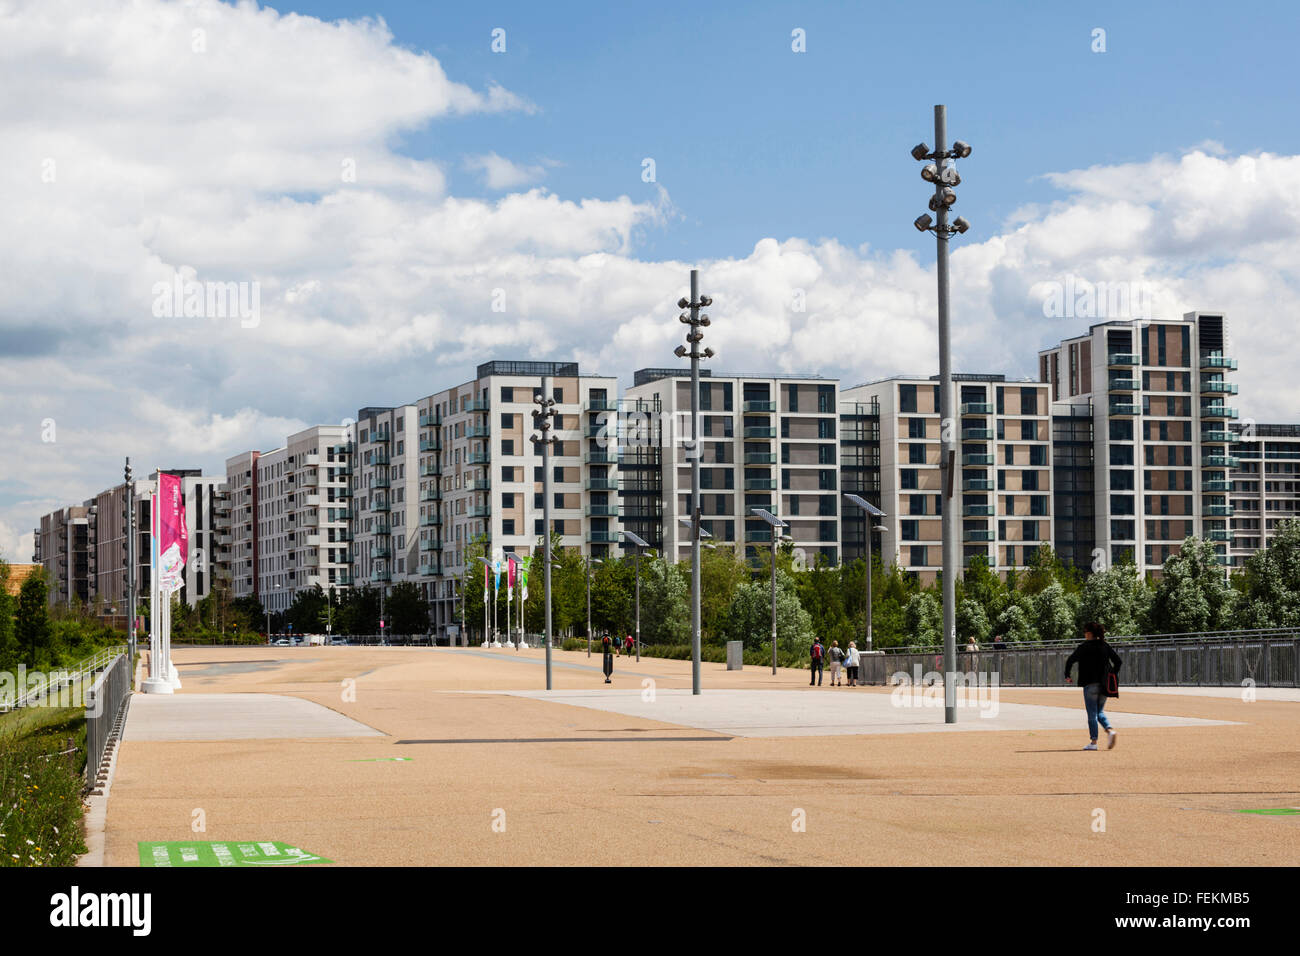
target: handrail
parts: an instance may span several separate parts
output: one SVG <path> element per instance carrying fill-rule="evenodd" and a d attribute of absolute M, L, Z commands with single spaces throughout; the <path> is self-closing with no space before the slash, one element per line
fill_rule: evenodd
<path fill-rule="evenodd" d="M 1278 639 L 1293 639 L 1300 636 L 1300 628 L 1272 628 L 1222 631 L 1137 635 L 1108 635 L 1106 639 L 1108 643 L 1127 646 L 1233 642 Z M 1005 650 L 1028 650 L 1075 647 L 1084 639 L 1080 638 L 1062 641 L 1033 641 L 1025 642 L 1007 641 Z M 942 649 L 942 644 L 927 645 L 904 645 L 878 648 L 887 654 L 927 653 Z M 994 652 L 991 641 L 987 640 L 985 644 L 980 644 L 977 653 Z M 958 653 L 969 653 L 959 640 L 957 649 Z"/>
<path fill-rule="evenodd" d="M 43 679 L 38 683 L 21 690 L 19 696 L 12 699 L 0 699 L 0 713 L 19 709 L 44 696 L 51 690 L 75 683 L 106 667 L 120 655 L 126 653 L 126 645 L 116 645 L 111 647 L 102 649 L 72 666 L 75 670 L 67 668 L 39 674 Z"/>

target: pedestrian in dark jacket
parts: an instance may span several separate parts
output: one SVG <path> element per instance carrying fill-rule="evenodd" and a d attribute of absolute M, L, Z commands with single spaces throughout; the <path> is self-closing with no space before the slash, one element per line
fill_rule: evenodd
<path fill-rule="evenodd" d="M 810 649 L 810 686 L 816 685 L 820 686 L 822 681 L 824 649 L 819 638 L 815 638 L 813 644 Z"/>
<path fill-rule="evenodd" d="M 1071 670 L 1076 661 L 1079 666 L 1078 685 L 1083 688 L 1085 707 L 1091 741 L 1083 750 L 1097 750 L 1098 724 L 1106 730 L 1108 735 L 1108 750 L 1116 745 L 1117 735 L 1104 711 L 1106 696 L 1104 686 L 1108 669 L 1118 672 L 1122 665 L 1121 660 L 1104 638 L 1104 630 L 1100 624 L 1092 622 L 1084 626 L 1084 639 L 1065 662 L 1065 679 L 1067 683 L 1071 682 Z"/>

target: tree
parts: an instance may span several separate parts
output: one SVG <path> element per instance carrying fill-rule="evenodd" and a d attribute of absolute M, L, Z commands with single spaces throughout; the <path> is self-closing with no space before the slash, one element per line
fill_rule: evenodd
<path fill-rule="evenodd" d="M 742 584 L 734 593 L 727 620 L 727 639 L 742 641 L 747 649 L 760 649 L 770 643 L 772 617 L 770 580 L 764 583 L 754 580 Z M 814 635 L 811 618 L 799 602 L 796 586 L 790 574 L 778 569 L 776 613 L 778 649 L 791 653 L 803 653 L 812 642 Z"/>
<path fill-rule="evenodd" d="M 1240 591 L 1240 611 L 1237 617 L 1238 625 L 1245 628 L 1300 627 L 1300 522 L 1292 519 L 1281 522 L 1267 548 L 1256 552 L 1247 559 L 1239 581 Z"/>
<path fill-rule="evenodd" d="M 604 558 L 602 563 L 593 567 L 591 591 L 593 629 L 598 632 L 620 635 L 632 632 L 634 619 L 634 558 Z"/>
<path fill-rule="evenodd" d="M 1151 594 L 1146 582 L 1132 563 L 1125 563 L 1094 572 L 1084 581 L 1075 623 L 1079 629 L 1090 622 L 1096 622 L 1102 625 L 1107 635 L 1133 635 L 1141 633 L 1148 610 Z"/>
<path fill-rule="evenodd" d="M 9 590 L 11 571 L 9 565 L 0 557 L 0 671 L 9 672 L 16 670 L 19 660 L 14 625 L 15 601 Z"/>
<path fill-rule="evenodd" d="M 1178 553 L 1164 563 L 1162 576 L 1155 589 L 1151 604 L 1149 625 L 1153 633 L 1186 633 L 1217 630 L 1230 626 L 1236 592 L 1226 583 L 1223 567 L 1211 542 L 1188 536 Z"/>
<path fill-rule="evenodd" d="M 1038 635 L 1031 623 L 1029 614 L 1026 610 L 1027 600 L 1010 600 L 998 618 L 994 630 L 1009 642 L 1024 643 L 1038 641 Z"/>
<path fill-rule="evenodd" d="M 1066 591 L 1061 582 L 1054 581 L 1033 597 L 1034 620 L 1040 641 L 1067 642 L 1076 638 L 1075 628 L 1077 603 Z"/>
<path fill-rule="evenodd" d="M 987 614 L 982 603 L 970 596 L 958 602 L 956 620 L 957 637 L 959 642 L 964 643 L 973 640 L 978 644 L 984 643 L 989 634 L 990 626 Z"/>
<path fill-rule="evenodd" d="M 856 630 L 846 610 L 845 578 L 840 569 L 830 566 L 823 556 L 818 555 L 815 566 L 811 569 L 799 572 L 796 577 L 800 602 L 810 616 L 814 633 L 829 645 L 830 641 L 837 640 L 845 647 L 856 635 Z"/>
<path fill-rule="evenodd" d="M 738 587 L 750 580 L 752 576 L 750 569 L 739 557 L 732 547 L 720 546 L 712 549 L 701 549 L 701 620 L 702 642 L 716 643 L 725 637 L 728 616 L 733 596 Z"/>
<path fill-rule="evenodd" d="M 904 628 L 908 644 L 923 646 L 934 646 L 942 643 L 943 623 L 942 607 L 939 599 L 931 589 L 913 594 L 904 608 Z"/>
<path fill-rule="evenodd" d="M 385 600 L 385 632 L 405 635 L 426 634 L 429 629 L 429 605 L 418 586 L 414 582 L 404 581 L 393 585 Z"/>
<path fill-rule="evenodd" d="M 49 660 L 51 653 L 51 631 L 48 613 L 48 588 L 43 569 L 38 568 L 25 579 L 21 586 L 18 597 L 15 626 L 15 634 L 20 662 L 39 669 Z"/>

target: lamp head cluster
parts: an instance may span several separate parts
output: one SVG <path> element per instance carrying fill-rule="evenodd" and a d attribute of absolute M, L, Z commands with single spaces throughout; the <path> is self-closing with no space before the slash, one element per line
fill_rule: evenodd
<path fill-rule="evenodd" d="M 680 298 L 677 304 L 678 308 L 683 310 L 679 316 L 679 322 L 692 327 L 685 338 L 689 346 L 679 345 L 673 352 L 679 358 L 705 359 L 712 358 L 715 354 L 711 348 L 700 349 L 699 345 L 704 336 L 702 329 L 710 326 L 711 320 L 707 314 L 701 314 L 700 309 L 711 306 L 713 301 L 711 296 L 701 295 L 696 303 L 684 297 Z"/>
<path fill-rule="evenodd" d="M 556 402 L 553 397 L 544 395 L 539 392 L 534 394 L 534 403 L 539 407 L 532 410 L 532 416 L 536 430 L 530 436 L 530 441 L 535 445 L 554 444 L 557 439 L 553 432 L 553 419 L 557 413 L 555 409 Z"/>
<path fill-rule="evenodd" d="M 954 188 L 962 182 L 953 160 L 968 157 L 972 151 L 970 145 L 958 139 L 947 151 L 932 150 L 925 142 L 917 144 L 911 151 L 912 158 L 925 164 L 920 171 L 923 181 L 934 184 L 935 192 L 927 204 L 932 213 L 946 213 L 956 202 L 957 196 Z M 933 217 L 924 213 L 912 223 L 919 232 L 932 231 L 944 238 L 964 233 L 970 228 L 969 222 L 960 216 L 954 219 L 951 224 L 937 225 Z"/>

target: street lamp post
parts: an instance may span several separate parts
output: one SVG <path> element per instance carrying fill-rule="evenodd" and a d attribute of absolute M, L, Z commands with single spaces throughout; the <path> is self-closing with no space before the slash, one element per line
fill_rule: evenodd
<path fill-rule="evenodd" d="M 691 360 L 691 477 L 690 518 L 692 526 L 692 572 L 691 595 L 692 635 L 692 691 L 694 695 L 700 695 L 701 654 L 700 495 L 700 456 L 699 418 L 700 358 L 712 358 L 714 354 L 711 348 L 700 349 L 699 344 L 703 338 L 703 328 L 710 325 L 709 316 L 700 314 L 700 309 L 712 305 L 712 297 L 699 295 L 699 270 L 690 270 L 690 299 L 682 298 L 677 303 L 679 308 L 685 310 L 679 316 L 679 321 L 691 327 L 686 339 L 690 347 L 678 346 L 673 353 L 680 358 L 689 356 Z"/>
<path fill-rule="evenodd" d="M 591 569 L 593 564 L 599 564 L 603 563 L 602 559 L 593 558 L 588 556 L 587 562 L 586 587 L 587 617 L 587 627 L 588 641 L 587 656 L 591 657 L 592 635 L 591 591 Z"/>
<path fill-rule="evenodd" d="M 533 444 L 541 446 L 543 474 L 544 599 L 546 688 L 552 690 L 552 612 L 551 579 L 551 480 L 549 450 L 555 440 L 553 420 L 556 414 L 554 397 L 551 393 L 549 375 L 541 378 L 541 390 L 533 399 L 539 407 L 532 412 L 537 431 L 529 437 Z"/>
<path fill-rule="evenodd" d="M 920 232 L 932 231 L 936 235 L 940 380 L 942 516 L 941 525 L 943 547 L 942 578 L 944 633 L 945 723 L 956 723 L 956 687 L 955 584 L 959 563 L 957 534 L 959 526 L 954 515 L 954 494 L 957 432 L 952 406 L 952 377 L 950 353 L 949 292 L 949 240 L 952 235 L 966 232 L 970 224 L 960 216 L 949 225 L 948 212 L 956 200 L 955 188 L 961 182 L 954 160 L 970 156 L 971 146 L 959 140 L 946 148 L 946 106 L 936 104 L 934 112 L 936 146 L 933 151 L 923 142 L 910 151 L 914 160 L 927 163 L 921 173 L 923 180 L 934 184 L 935 192 L 929 203 L 929 209 L 937 215 L 937 223 L 928 215 L 919 216 L 913 223 Z"/>
<path fill-rule="evenodd" d="M 866 552 L 866 633 L 863 650 L 872 651 L 872 622 L 873 604 L 872 587 L 874 530 L 885 530 L 883 525 L 872 525 L 872 520 L 885 517 L 885 513 L 857 494 L 845 494 L 846 499 L 861 510 L 863 518 L 864 534 L 864 541 Z"/>
<path fill-rule="evenodd" d="M 752 508 L 751 512 L 759 517 L 770 526 L 771 538 L 771 634 L 772 656 L 772 672 L 775 677 L 777 670 L 777 637 L 776 576 L 777 550 L 778 544 L 782 537 L 778 529 L 788 527 L 788 524 L 763 508 Z"/>

